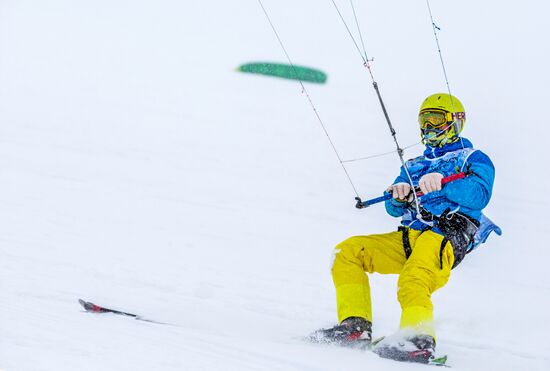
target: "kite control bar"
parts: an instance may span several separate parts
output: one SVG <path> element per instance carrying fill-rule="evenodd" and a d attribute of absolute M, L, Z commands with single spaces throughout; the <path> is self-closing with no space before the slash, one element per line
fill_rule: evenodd
<path fill-rule="evenodd" d="M 360 209 L 388 200 L 392 198 L 392 194 L 390 193 L 383 196 L 371 199 L 364 201 L 362 201 L 360 197 L 356 197 L 357 202 L 356 204 L 356 208 Z M 456 180 L 465 178 L 468 174 L 464 172 L 454 174 L 447 177 L 442 178 L 441 182 L 442 186 L 448 183 Z M 415 190 L 417 198 L 424 195 L 417 186 Z"/>

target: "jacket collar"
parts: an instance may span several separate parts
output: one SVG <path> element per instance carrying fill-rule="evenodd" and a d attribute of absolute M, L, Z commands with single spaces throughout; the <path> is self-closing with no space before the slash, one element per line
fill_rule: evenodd
<path fill-rule="evenodd" d="M 440 157 L 449 152 L 457 151 L 458 150 L 468 148 L 473 148 L 472 143 L 468 139 L 461 137 L 457 142 L 453 143 L 447 144 L 441 147 L 432 147 L 426 144 L 426 148 L 424 152 L 424 156 L 431 159 Z"/>

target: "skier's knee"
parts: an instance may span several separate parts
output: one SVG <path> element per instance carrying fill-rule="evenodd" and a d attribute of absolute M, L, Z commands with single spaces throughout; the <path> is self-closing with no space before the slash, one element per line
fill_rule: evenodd
<path fill-rule="evenodd" d="M 402 306 L 417 305 L 424 305 L 429 301 L 435 285 L 434 281 L 435 277 L 427 272 L 414 272 L 417 274 L 410 274 L 400 275 L 398 282 L 398 300 Z"/>
<path fill-rule="evenodd" d="M 333 252 L 332 268 L 333 272 L 336 267 L 337 270 L 339 266 L 352 264 L 357 265 L 361 265 L 361 260 L 358 255 L 358 253 L 361 249 L 358 245 L 358 237 L 351 237 L 338 244 L 335 248 Z"/>

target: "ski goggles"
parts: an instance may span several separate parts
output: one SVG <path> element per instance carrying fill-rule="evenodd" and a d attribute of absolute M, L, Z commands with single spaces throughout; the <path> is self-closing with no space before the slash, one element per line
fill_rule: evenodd
<path fill-rule="evenodd" d="M 433 128 L 439 128 L 448 123 L 455 121 L 455 119 L 465 119 L 465 112 L 460 112 L 452 113 L 441 110 L 427 110 L 419 113 L 418 120 L 421 128 L 427 128 L 429 124 L 429 126 Z"/>

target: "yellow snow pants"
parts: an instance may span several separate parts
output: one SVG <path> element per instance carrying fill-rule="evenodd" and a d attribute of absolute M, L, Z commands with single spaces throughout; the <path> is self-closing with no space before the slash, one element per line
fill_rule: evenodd
<path fill-rule="evenodd" d="M 433 322 L 433 306 L 430 295 L 447 283 L 454 260 L 452 245 L 447 242 L 440 257 L 443 236 L 429 230 L 423 232 L 409 229 L 409 239 L 412 250 L 410 257 L 406 258 L 401 231 L 375 235 L 351 237 L 336 246 L 334 262 L 332 268 L 332 275 L 336 290 L 338 317 L 339 322 L 349 317 L 362 317 L 372 322 L 371 298 L 368 275 L 364 273 L 399 274 L 397 296 L 402 309 L 400 328 L 435 337 Z"/>

